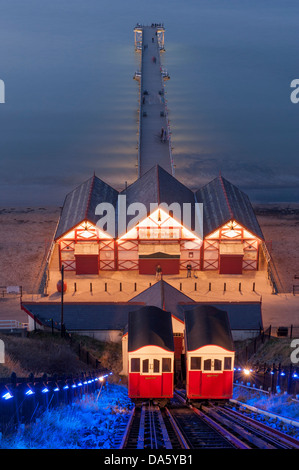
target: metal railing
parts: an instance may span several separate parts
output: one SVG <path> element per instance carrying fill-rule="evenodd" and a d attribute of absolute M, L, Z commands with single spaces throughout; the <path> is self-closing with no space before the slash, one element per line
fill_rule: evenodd
<path fill-rule="evenodd" d="M 84 394 L 89 394 L 101 389 L 104 381 L 113 373 L 104 368 L 95 372 L 83 373 L 75 376 L 59 377 L 47 377 L 46 373 L 42 377 L 36 378 L 32 374 L 27 378 L 18 378 L 14 372 L 9 379 L 0 379 L 0 433 L 12 432 L 18 429 L 19 424 L 29 424 L 35 421 L 35 419 L 48 409 L 62 405 L 72 404 L 73 400 L 78 400 L 82 398 Z"/>
<path fill-rule="evenodd" d="M 20 321 L 14 320 L 0 320 L 0 330 L 3 329 L 11 329 L 9 330 L 18 329 L 27 329 L 28 327 L 28 323 L 18 322 Z"/>

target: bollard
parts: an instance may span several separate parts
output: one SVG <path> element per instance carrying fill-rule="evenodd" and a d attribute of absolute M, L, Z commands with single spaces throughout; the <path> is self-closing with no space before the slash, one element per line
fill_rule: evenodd
<path fill-rule="evenodd" d="M 105 292 L 107 292 L 107 282 L 105 282 Z"/>
<path fill-rule="evenodd" d="M 255 282 L 253 282 L 253 288 L 252 289 L 254 293 L 255 291 Z"/>
<path fill-rule="evenodd" d="M 195 281 L 194 290 L 197 291 L 197 283 Z"/>
<path fill-rule="evenodd" d="M 135 282 L 134 286 L 134 290 L 137 291 L 137 283 Z"/>
<path fill-rule="evenodd" d="M 90 283 L 90 292 L 92 292 L 92 283 Z"/>
<path fill-rule="evenodd" d="M 122 283 L 120 281 L 120 291 L 122 291 Z"/>
<path fill-rule="evenodd" d="M 241 281 L 239 284 L 239 292 L 241 292 Z"/>
<path fill-rule="evenodd" d="M 224 283 L 224 293 L 226 290 L 226 283 Z"/>
<path fill-rule="evenodd" d="M 78 291 L 77 290 L 77 286 L 75 281 L 74 283 L 74 292 Z"/>
<path fill-rule="evenodd" d="M 182 291 L 182 283 L 180 283 L 180 291 Z"/>
<path fill-rule="evenodd" d="M 211 282 L 209 282 L 209 291 L 211 291 Z"/>

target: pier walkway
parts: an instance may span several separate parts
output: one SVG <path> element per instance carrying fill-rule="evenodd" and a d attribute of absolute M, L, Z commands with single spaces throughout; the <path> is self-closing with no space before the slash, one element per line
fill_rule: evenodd
<path fill-rule="evenodd" d="M 157 164 L 174 176 L 174 170 L 171 152 L 170 132 L 164 88 L 164 81 L 169 78 L 167 72 L 162 68 L 160 53 L 164 48 L 164 27 L 153 25 L 151 26 L 139 26 L 135 28 L 135 49 L 141 52 L 141 70 L 135 73 L 135 79 L 139 80 L 140 88 L 139 131 L 138 154 L 138 177 L 140 177 Z"/>

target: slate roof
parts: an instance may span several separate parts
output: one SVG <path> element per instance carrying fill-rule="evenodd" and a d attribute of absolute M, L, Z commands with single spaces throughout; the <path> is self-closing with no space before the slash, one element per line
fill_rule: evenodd
<path fill-rule="evenodd" d="M 192 299 L 184 294 L 180 291 L 163 280 L 160 280 L 153 285 L 131 299 L 130 302 L 141 302 L 146 305 L 150 305 L 155 306 L 170 312 L 175 316 L 182 321 L 184 321 L 184 313 L 182 309 L 179 304 L 182 303 L 188 303 L 192 302 Z"/>
<path fill-rule="evenodd" d="M 195 193 L 197 201 L 203 203 L 203 232 L 205 236 L 211 233 L 229 221 L 233 219 L 237 221 L 251 232 L 260 238 L 264 239 L 262 232 L 251 204 L 247 195 L 220 175 L 208 184 L 201 188 Z"/>
<path fill-rule="evenodd" d="M 195 302 L 188 305 L 181 304 L 180 307 L 183 312 L 186 312 L 193 309 L 197 306 L 206 305 L 215 307 L 221 310 L 225 310 L 228 314 L 231 330 L 258 330 L 263 327 L 262 317 L 261 302 L 208 302 Z"/>
<path fill-rule="evenodd" d="M 228 315 L 226 311 L 207 305 L 199 305 L 192 309 L 185 312 L 185 316 L 186 348 L 188 351 L 192 351 L 206 345 L 216 345 L 221 347 L 230 351 L 234 350 L 233 342 Z"/>
<path fill-rule="evenodd" d="M 128 351 L 135 351 L 142 347 L 149 345 L 158 346 L 169 351 L 174 351 L 174 344 L 172 326 L 171 313 L 154 306 L 145 306 L 137 310 L 129 312 L 128 333 Z"/>
<path fill-rule="evenodd" d="M 166 203 L 168 206 L 175 202 L 179 204 L 181 208 L 181 218 L 180 223 L 183 223 L 183 203 L 187 203 L 191 204 L 191 227 L 188 229 L 194 229 L 195 222 L 194 219 L 195 196 L 193 192 L 178 180 L 161 167 L 159 165 L 155 165 L 133 183 L 124 190 L 121 194 L 126 196 L 127 207 L 131 204 L 137 202 L 144 204 L 147 210 L 147 215 L 150 215 L 150 204 L 161 204 Z"/>
<path fill-rule="evenodd" d="M 67 195 L 65 199 L 61 215 L 55 236 L 55 239 L 57 239 L 83 221 L 87 220 L 94 224 L 98 221 L 99 216 L 95 215 L 95 209 L 97 205 L 103 202 L 109 202 L 115 207 L 117 203 L 118 192 L 113 188 L 94 175 L 84 182 Z"/>
<path fill-rule="evenodd" d="M 67 330 L 71 331 L 94 330 L 124 330 L 128 322 L 128 315 L 129 311 L 133 311 L 140 308 L 141 304 L 127 303 L 96 303 L 64 302 L 64 323 Z M 61 319 L 61 302 L 33 302 L 23 304 L 22 307 L 29 315 L 36 317 L 37 321 L 46 326 L 51 327 L 51 320 L 53 318 L 54 326 L 60 329 Z"/>

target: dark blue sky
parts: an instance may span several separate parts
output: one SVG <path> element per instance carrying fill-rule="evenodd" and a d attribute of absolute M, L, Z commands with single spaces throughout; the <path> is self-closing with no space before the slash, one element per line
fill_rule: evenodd
<path fill-rule="evenodd" d="M 136 178 L 137 109 L 138 85 L 131 79 L 139 63 L 133 44 L 133 29 L 137 21 L 147 23 L 162 21 L 166 28 L 165 40 L 166 50 L 163 60 L 172 78 L 166 85 L 177 178 L 194 189 L 214 178 L 220 173 L 246 192 L 254 202 L 299 201 L 299 106 L 290 102 L 290 82 L 299 76 L 298 58 L 299 54 L 299 6 L 297 1 L 266 0 L 203 0 L 182 2 L 178 0 L 153 1 L 54 0 L 50 2 L 35 0 L 4 0 L 1 5 L 0 26 L 0 78 L 4 80 L 6 88 L 6 104 L 0 104 L 1 137 L 0 144 L 0 205 L 62 205 L 65 194 L 96 172 L 97 176 L 119 189 Z"/>

